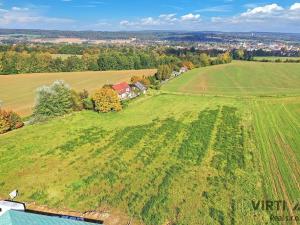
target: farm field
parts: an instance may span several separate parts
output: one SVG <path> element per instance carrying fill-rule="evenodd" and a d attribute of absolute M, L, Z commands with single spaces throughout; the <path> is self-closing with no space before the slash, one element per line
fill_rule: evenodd
<path fill-rule="evenodd" d="M 296 85 L 300 83 L 300 77 L 294 64 L 281 64 L 276 68 L 259 63 L 235 62 L 230 65 L 224 65 L 193 70 L 165 84 L 161 91 L 154 91 L 131 102 L 128 107 L 118 113 L 100 114 L 88 111 L 75 113 L 40 124 L 32 125 L 0 136 L 0 198 L 13 189 L 18 188 L 21 194 L 18 200 L 33 202 L 55 208 L 67 208 L 80 211 L 117 209 L 136 219 L 132 224 L 159 225 L 171 224 L 186 225 L 195 225 L 244 224 L 248 225 L 267 224 L 298 224 L 294 222 L 281 222 L 270 221 L 270 214 L 277 213 L 253 209 L 251 200 L 286 200 L 288 209 L 283 215 L 300 216 L 298 211 L 293 211 L 292 207 L 295 201 L 300 198 L 299 184 L 300 176 L 299 166 L 300 132 L 300 92 Z M 203 93 L 197 86 L 202 85 L 203 75 L 207 77 L 209 91 Z M 263 68 L 264 74 L 248 73 L 249 68 L 258 72 Z M 265 93 L 262 86 L 254 87 L 262 82 L 266 86 Z M 121 221 L 120 225 L 126 225 L 128 221 Z M 228 91 L 234 84 L 236 88 L 232 91 Z M 246 87 L 251 87 L 251 91 L 246 91 Z M 251 75 L 256 77 L 257 81 Z"/>
<path fill-rule="evenodd" d="M 81 72 L 59 73 L 50 73 L 15 75 L 17 76 L 12 75 L 6 76 L 7 75 L 0 76 L 0 98 L 3 102 L 3 107 L 14 111 L 24 116 L 27 116 L 31 114 L 34 104 L 36 89 L 44 85 L 48 85 L 52 83 L 56 80 L 63 80 L 67 82 L 72 88 L 79 91 L 85 88 L 89 91 L 92 91 L 103 86 L 105 84 L 112 83 L 116 83 L 124 81 L 129 81 L 133 75 L 153 75 L 157 70 L 139 70 L 137 71 L 118 71 L 96 72 Z"/>
<path fill-rule="evenodd" d="M 191 71 L 177 79 L 173 80 L 163 87 L 163 90 L 173 92 L 181 92 L 197 94 L 222 95 L 242 96 L 265 95 L 273 95 L 296 94 L 300 94 L 300 64 L 269 63 L 244 62 L 240 61 L 234 61 L 233 63 L 229 64 L 197 69 Z"/>

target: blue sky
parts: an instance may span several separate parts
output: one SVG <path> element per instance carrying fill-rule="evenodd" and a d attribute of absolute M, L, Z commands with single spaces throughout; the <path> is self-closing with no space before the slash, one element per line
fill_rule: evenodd
<path fill-rule="evenodd" d="M 255 0 L 251 1 L 243 0 L 129 0 L 31 0 L 0 0 L 0 28 L 28 28 L 82 30 L 154 30 L 195 30 L 199 31 L 206 30 L 231 31 L 268 31 L 291 32 L 300 32 L 300 0 L 283 0 L 277 1 L 273 0 Z"/>

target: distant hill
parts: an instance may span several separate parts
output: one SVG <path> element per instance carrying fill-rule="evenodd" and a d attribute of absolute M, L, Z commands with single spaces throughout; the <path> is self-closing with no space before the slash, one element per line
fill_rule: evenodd
<path fill-rule="evenodd" d="M 80 38 L 93 40 L 122 39 L 127 39 L 135 37 L 141 40 L 157 40 L 155 41 L 163 40 L 176 41 L 205 42 L 212 41 L 216 42 L 229 41 L 233 42 L 239 40 L 260 40 L 269 41 L 280 40 L 294 42 L 300 42 L 300 33 L 272 33 L 250 32 L 226 32 L 204 31 L 199 32 L 179 31 L 119 31 L 115 32 L 101 31 L 72 31 L 50 30 L 26 29 L 0 29 L 0 35 L 26 35 L 24 36 L 32 35 L 39 36 L 45 38 L 56 38 L 61 37 L 76 38 Z"/>

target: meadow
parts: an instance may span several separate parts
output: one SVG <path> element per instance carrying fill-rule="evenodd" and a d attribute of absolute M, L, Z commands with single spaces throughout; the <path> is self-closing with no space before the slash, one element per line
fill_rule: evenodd
<path fill-rule="evenodd" d="M 230 65 L 202 68 L 191 71 L 165 84 L 161 91 L 151 91 L 146 95 L 133 101 L 122 111 L 118 113 L 100 114 L 89 111 L 75 113 L 40 124 L 32 125 L 0 136 L 0 197 L 17 187 L 22 195 L 17 200 L 37 202 L 55 208 L 67 208 L 80 211 L 117 209 L 136 219 L 132 224 L 158 225 L 171 224 L 182 225 L 217 224 L 283 224 L 270 219 L 270 214 L 277 213 L 253 209 L 251 200 L 287 200 L 288 210 L 284 214 L 292 216 L 300 212 L 291 210 L 295 200 L 300 198 L 299 186 L 300 174 L 299 168 L 300 130 L 299 122 L 300 92 L 297 88 L 300 78 L 297 74 L 295 64 L 267 64 L 261 68 L 261 63 L 235 62 Z M 207 88 L 204 93 L 201 87 L 204 75 L 207 79 Z M 257 76 L 253 71 L 265 70 Z M 284 222 L 284 224 L 296 224 L 296 222 Z M 265 84 L 265 92 L 261 83 Z M 285 89 L 281 89 L 281 82 Z"/>
<path fill-rule="evenodd" d="M 299 94 L 300 90 L 300 64 L 270 63 L 262 63 L 252 62 L 234 61 L 233 63 L 224 65 L 219 65 L 211 67 L 202 68 L 199 70 L 194 70 L 185 75 L 173 80 L 167 85 L 163 87 L 163 90 L 171 92 L 182 92 L 196 94 L 221 95 L 225 96 L 229 95 L 234 96 L 257 96 L 295 94 Z"/>
<path fill-rule="evenodd" d="M 288 60 L 300 60 L 300 57 L 284 57 L 268 56 L 257 56 L 253 58 L 255 59 L 253 60 L 257 60 L 257 61 L 261 60 L 265 60 L 274 61 L 279 59 L 283 61 Z"/>
<path fill-rule="evenodd" d="M 142 76 L 143 75 L 147 76 L 152 75 L 157 71 L 155 70 L 134 70 L 130 71 L 118 71 L 96 72 L 78 72 L 56 73 L 44 73 L 36 74 L 0 75 L 0 100 L 3 101 L 3 107 L 14 111 L 23 116 L 31 115 L 34 104 L 37 87 L 38 88 L 44 85 L 49 85 L 56 80 L 63 80 L 73 88 L 78 91 L 85 89 L 91 92 L 98 88 L 101 88 L 105 84 L 113 84 L 124 81 L 130 81 L 130 78 L 134 75 Z"/>

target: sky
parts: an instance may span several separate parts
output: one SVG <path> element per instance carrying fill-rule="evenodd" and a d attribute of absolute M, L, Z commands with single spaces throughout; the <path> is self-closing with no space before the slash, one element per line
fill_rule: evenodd
<path fill-rule="evenodd" d="M 76 30 L 116 31 L 125 30 L 173 30 L 196 31 L 236 31 L 285 32 L 300 33 L 300 0 L 255 0 L 251 1 L 243 0 L 0 0 L 0 28 L 24 28 L 43 29 Z"/>

